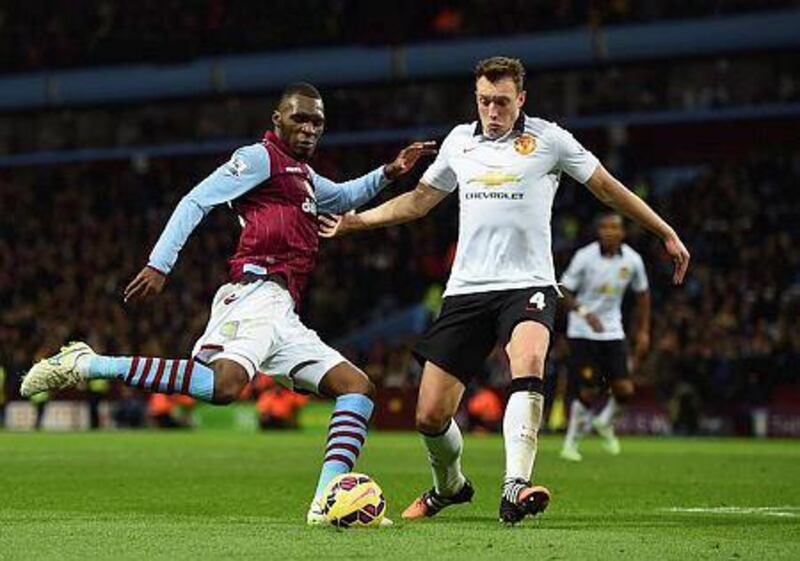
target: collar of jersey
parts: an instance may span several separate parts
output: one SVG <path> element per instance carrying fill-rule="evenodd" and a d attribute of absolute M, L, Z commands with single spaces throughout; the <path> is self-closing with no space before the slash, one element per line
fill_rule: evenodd
<path fill-rule="evenodd" d="M 501 141 L 505 140 L 515 133 L 523 133 L 525 129 L 525 125 L 526 117 L 525 113 L 521 111 L 511 130 L 504 135 L 498 138 L 493 140 L 497 141 Z M 473 136 L 479 136 L 481 140 L 492 140 L 484 136 L 482 126 L 480 120 L 478 120 L 473 132 Z"/>
<path fill-rule="evenodd" d="M 287 144 L 272 130 L 267 130 L 263 137 L 262 142 L 266 143 L 270 143 L 275 146 L 288 157 L 302 165 L 305 164 L 295 156 L 293 154 Z"/>

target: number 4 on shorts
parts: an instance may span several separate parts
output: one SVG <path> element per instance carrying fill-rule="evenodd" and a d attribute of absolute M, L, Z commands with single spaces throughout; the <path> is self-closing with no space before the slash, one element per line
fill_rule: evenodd
<path fill-rule="evenodd" d="M 528 304 L 529 304 L 528 309 L 534 307 L 540 311 L 546 307 L 545 296 L 543 292 L 540 291 L 533 294 L 530 298 Z"/>

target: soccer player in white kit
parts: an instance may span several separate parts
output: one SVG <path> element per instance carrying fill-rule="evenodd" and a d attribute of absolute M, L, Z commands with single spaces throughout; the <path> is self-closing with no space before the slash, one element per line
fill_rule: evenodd
<path fill-rule="evenodd" d="M 561 286 L 565 289 L 565 300 L 569 311 L 567 334 L 570 350 L 570 382 L 572 398 L 568 428 L 561 452 L 561 458 L 571 461 L 581 461 L 582 457 L 578 449 L 578 438 L 593 427 L 604 438 L 603 447 L 612 455 L 620 454 L 620 445 L 613 428 L 613 423 L 620 405 L 628 401 L 634 393 L 634 386 L 629 374 L 627 345 L 622 318 L 623 296 L 629 287 L 635 294 L 635 330 L 633 339 L 636 359 L 641 359 L 650 348 L 650 296 L 647 276 L 642 257 L 623 241 L 625 234 L 622 217 L 615 213 L 607 213 L 598 220 L 598 240 L 577 250 L 561 278 Z M 599 391 L 609 389 L 611 394 L 602 410 L 596 415 L 592 415 L 592 408 L 599 397 Z"/>
<path fill-rule="evenodd" d="M 462 437 L 454 418 L 466 385 L 498 341 L 503 343 L 509 358 L 512 380 L 503 423 L 506 463 L 500 506 L 500 520 L 511 525 L 546 509 L 551 492 L 531 482 L 544 401 L 542 380 L 558 294 L 551 248 L 551 210 L 562 172 L 585 184 L 599 199 L 658 235 L 676 265 L 673 282 L 682 282 L 690 256 L 674 230 L 640 199 L 607 172 L 597 159 L 567 132 L 552 122 L 524 115 L 524 68 L 518 59 L 495 57 L 478 62 L 475 75 L 478 121 L 456 126 L 447 136 L 434 163 L 427 170 L 416 188 L 367 211 L 321 222 L 324 236 L 404 223 L 422 217 L 451 193 L 459 188 L 460 222 L 457 251 L 440 315 L 416 347 L 416 355 L 424 364 L 417 404 L 416 423 L 428 452 L 435 486 L 415 500 L 402 514 L 406 520 L 432 516 L 447 506 L 470 501 L 475 490 L 461 471 Z"/>

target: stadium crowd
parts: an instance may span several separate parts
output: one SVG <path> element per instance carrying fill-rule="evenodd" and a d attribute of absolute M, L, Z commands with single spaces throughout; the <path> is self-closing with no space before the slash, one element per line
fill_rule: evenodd
<path fill-rule="evenodd" d="M 609 0 L 549 0 L 532 3 L 524 0 L 505 0 L 501 2 L 440 0 L 415 4 L 413 10 L 399 0 L 381 2 L 309 0 L 281 4 L 236 2 L 229 0 L 149 0 L 121 3 L 108 0 L 63 0 L 56 2 L 34 0 L 25 2 L 23 10 L 15 3 L 0 3 L 0 72 L 10 72 L 137 61 L 170 62 L 190 60 L 199 56 L 274 49 L 347 44 L 392 44 L 476 36 L 501 35 L 584 26 L 596 28 L 611 24 L 710 16 L 794 5 L 791 0 L 717 0 L 709 2 L 692 2 L 687 0 L 649 1 Z"/>
<path fill-rule="evenodd" d="M 670 62 L 658 65 L 639 64 L 532 73 L 527 86 L 537 114 L 556 120 L 610 113 L 671 110 L 677 111 L 796 102 L 800 99 L 800 53 L 787 52 Z M 133 146 L 229 138 L 247 138 L 262 127 L 276 100 L 274 96 L 241 97 L 231 96 L 220 99 L 167 101 L 127 106 L 57 109 L 43 111 L 0 114 L 0 153 L 14 154 L 41 150 L 80 149 L 94 147 Z M 443 124 L 456 121 L 474 112 L 469 78 L 444 82 L 384 84 L 360 87 L 329 88 L 324 91 L 329 131 L 335 132 Z"/>
<path fill-rule="evenodd" d="M 234 245 L 238 227 L 231 213 L 223 209 L 210 214 L 187 245 L 163 295 L 151 306 L 126 309 L 121 300 L 122 288 L 141 266 L 175 203 L 185 190 L 215 165 L 214 158 L 182 158 L 16 170 L 0 176 L 0 361 L 10 375 L 10 386 L 33 358 L 47 355 L 71 337 L 85 337 L 104 352 L 183 356 L 204 327 L 214 289 L 225 280 L 225 259 Z M 724 409 L 734 402 L 765 403 L 775 388 L 800 382 L 800 254 L 794 250 L 800 242 L 800 197 L 794 187 L 800 179 L 800 150 L 796 147 L 754 148 L 748 156 L 701 166 L 680 182 L 662 183 L 641 170 L 635 188 L 675 223 L 693 252 L 693 269 L 685 288 L 675 289 L 668 284 L 670 266 L 656 241 L 631 227 L 629 242 L 643 253 L 654 286 L 653 352 L 638 374 L 639 382 L 649 385 L 665 400 L 686 392 L 706 408 Z M 415 224 L 324 242 L 319 267 L 302 311 L 310 324 L 330 340 L 422 299 L 447 277 L 456 229 L 456 205 L 452 199 L 426 219 Z M 560 271 L 575 248 L 592 238 L 592 218 L 600 209 L 580 187 L 566 181 L 559 196 L 554 222 L 554 244 Z M 396 348 L 378 344 L 363 352 L 345 349 L 377 382 L 389 387 L 413 386 L 418 370 L 410 355 L 410 339 Z M 340 179 L 370 168 L 393 153 L 395 146 L 374 146 L 369 148 L 325 150 L 317 168 Z M 487 367 L 488 374 L 503 377 L 504 366 L 499 359 Z M 391 193 L 408 188 L 408 183 L 392 188 Z M 561 359 L 557 346 L 554 364 Z"/>

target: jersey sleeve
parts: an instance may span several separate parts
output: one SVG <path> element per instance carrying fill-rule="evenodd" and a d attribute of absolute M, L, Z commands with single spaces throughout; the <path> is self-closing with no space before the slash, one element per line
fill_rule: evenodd
<path fill-rule="evenodd" d="M 270 174 L 269 156 L 262 145 L 256 144 L 237 149 L 229 161 L 218 168 L 184 196 L 176 207 L 153 249 L 147 264 L 165 274 L 169 273 L 177 260 L 179 253 L 189 236 L 205 216 L 214 206 L 234 200 L 267 179 Z"/>
<path fill-rule="evenodd" d="M 456 189 L 457 185 L 457 177 L 450 164 L 451 153 L 454 142 L 455 128 L 448 135 L 443 142 L 435 160 L 427 169 L 424 173 L 420 181 L 436 189 L 450 193 Z"/>
<path fill-rule="evenodd" d="M 634 273 L 631 282 L 631 287 L 634 292 L 641 293 L 649 290 L 649 283 L 645 267 L 641 256 L 637 254 L 634 260 Z"/>
<path fill-rule="evenodd" d="M 357 208 L 369 201 L 391 182 L 384 173 L 384 165 L 369 173 L 356 179 L 341 183 L 337 183 L 323 176 L 316 174 L 312 169 L 311 173 L 317 201 L 318 212 L 340 214 Z"/>
<path fill-rule="evenodd" d="M 583 278 L 583 261 L 581 252 L 577 252 L 571 260 L 567 268 L 562 275 L 560 283 L 572 293 L 576 293 L 582 284 Z"/>
<path fill-rule="evenodd" d="M 556 143 L 558 156 L 558 168 L 580 183 L 585 184 L 593 174 L 599 164 L 599 160 L 588 150 L 577 141 L 572 134 L 558 126 L 554 126 L 554 138 Z"/>

